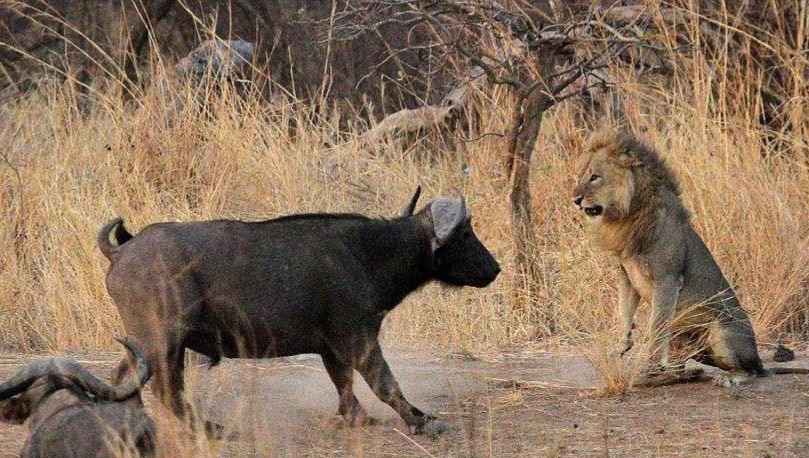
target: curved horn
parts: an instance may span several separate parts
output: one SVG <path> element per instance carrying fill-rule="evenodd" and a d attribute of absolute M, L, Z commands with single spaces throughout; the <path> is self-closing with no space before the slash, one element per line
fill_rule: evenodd
<path fill-rule="evenodd" d="M 454 227 L 456 227 L 468 219 L 468 214 L 466 202 L 465 198 L 462 194 L 461 199 L 461 206 L 454 222 Z"/>
<path fill-rule="evenodd" d="M 403 208 L 400 214 L 401 217 L 405 217 L 412 216 L 415 210 L 416 205 L 421 193 L 421 186 L 419 185 L 416 189 L 414 194 L 411 199 L 408 205 Z"/>
<path fill-rule="evenodd" d="M 0 401 L 9 398 L 25 391 L 37 380 L 43 377 L 49 377 L 61 387 L 77 386 L 89 394 L 100 399 L 115 401 L 126 399 L 139 391 L 151 376 L 151 368 L 132 343 L 126 340 L 115 339 L 127 349 L 135 363 L 134 376 L 117 385 L 113 386 L 95 376 L 75 360 L 63 358 L 46 358 L 32 363 L 26 366 L 6 382 L 0 385 Z"/>
<path fill-rule="evenodd" d="M 152 368 L 148 361 L 143 356 L 135 344 L 128 339 L 115 338 L 115 340 L 125 347 L 129 354 L 128 356 L 130 363 L 133 367 L 132 376 L 127 379 L 122 380 L 115 388 L 119 397 L 116 399 L 124 399 L 140 391 L 152 376 Z"/>

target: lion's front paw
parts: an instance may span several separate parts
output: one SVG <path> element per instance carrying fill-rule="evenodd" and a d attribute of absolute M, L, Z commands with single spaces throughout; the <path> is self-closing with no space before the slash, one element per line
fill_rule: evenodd
<path fill-rule="evenodd" d="M 652 363 L 650 362 L 643 366 L 640 371 L 640 374 L 648 376 L 661 374 L 667 371 L 668 367 L 663 365 L 659 363 Z"/>
<path fill-rule="evenodd" d="M 630 339 L 626 339 L 620 343 L 619 350 L 620 350 L 619 355 L 621 357 L 625 356 L 632 348 L 633 346 L 633 341 Z"/>
<path fill-rule="evenodd" d="M 614 346 L 609 352 L 609 356 L 612 358 L 619 359 L 625 356 L 631 349 L 633 345 L 632 341 L 628 340 L 623 340 Z"/>

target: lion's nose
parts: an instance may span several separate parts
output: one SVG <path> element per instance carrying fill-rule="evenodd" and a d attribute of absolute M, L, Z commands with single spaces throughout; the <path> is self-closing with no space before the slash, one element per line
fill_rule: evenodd
<path fill-rule="evenodd" d="M 581 203 L 584 197 L 583 195 L 580 195 L 573 198 L 573 202 L 576 206 L 581 207 Z"/>

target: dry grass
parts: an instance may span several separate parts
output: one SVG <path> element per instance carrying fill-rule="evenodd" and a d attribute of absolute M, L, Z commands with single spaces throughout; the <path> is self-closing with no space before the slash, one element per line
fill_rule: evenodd
<path fill-rule="evenodd" d="M 456 142 L 454 150 L 441 141 L 412 143 L 385 138 L 369 142 L 350 142 L 365 130 L 334 112 L 318 112 L 300 102 L 281 98 L 269 106 L 250 94 L 240 96 L 231 89 L 202 91 L 171 81 L 162 60 L 155 58 L 151 86 L 130 105 L 117 102 L 121 84 L 113 79 L 98 82 L 88 96 L 60 78 L 43 78 L 37 90 L 0 107 L 0 330 L 0 347 L 8 349 L 58 351 L 70 348 L 106 348 L 123 329 L 103 282 L 107 262 L 94 245 L 96 232 L 108 218 L 121 214 L 133 231 L 155 221 L 224 218 L 258 220 L 295 212 L 346 211 L 386 217 L 394 215 L 419 183 L 428 197 L 465 193 L 478 234 L 504 266 L 502 276 L 486 290 L 451 290 L 431 285 L 413 295 L 387 319 L 383 337 L 389 342 L 472 353 L 561 341 L 591 348 L 592 358 L 619 392 L 631 378 L 606 353 L 613 340 L 614 273 L 608 260 L 594 249 L 569 201 L 573 156 L 587 133 L 571 104 L 558 107 L 545 119 L 532 174 L 535 219 L 544 274 L 540 301 L 530 309 L 516 309 L 511 301 L 516 285 L 508 217 L 507 180 L 502 170 L 503 139 L 482 134 L 506 132 L 512 100 L 503 87 L 487 88 L 473 102 L 480 120 L 460 135 L 478 141 Z M 787 335 L 802 337 L 809 331 L 809 199 L 809 173 L 801 131 L 780 134 L 793 152 L 780 155 L 764 146 L 765 133 L 756 126 L 758 101 L 738 100 L 729 108 L 727 92 L 748 82 L 749 75 L 721 72 L 731 55 L 726 52 L 708 61 L 699 55 L 676 57 L 676 78 L 664 85 L 641 84 L 633 73 L 615 74 L 625 94 L 624 104 L 631 126 L 659 150 L 681 178 L 685 201 L 693 214 L 693 221 L 737 291 L 763 343 Z M 560 327 L 559 338 L 536 342 L 542 318 L 552 313 Z M 800 76 L 806 58 L 784 59 Z M 796 84 L 794 100 L 806 100 L 806 87 Z"/>

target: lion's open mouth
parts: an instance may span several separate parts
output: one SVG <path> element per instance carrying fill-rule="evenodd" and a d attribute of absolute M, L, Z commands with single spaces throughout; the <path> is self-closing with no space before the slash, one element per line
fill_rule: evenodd
<path fill-rule="evenodd" d="M 592 217 L 601 215 L 603 212 L 603 207 L 600 205 L 595 205 L 587 207 L 583 209 L 586 215 L 590 216 Z"/>

